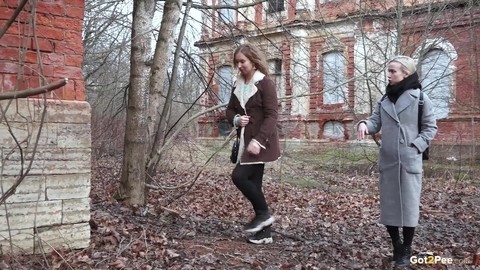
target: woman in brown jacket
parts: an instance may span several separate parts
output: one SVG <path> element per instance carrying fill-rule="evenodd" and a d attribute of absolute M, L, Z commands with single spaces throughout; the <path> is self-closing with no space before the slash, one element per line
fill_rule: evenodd
<path fill-rule="evenodd" d="M 232 173 L 232 180 L 236 186 L 251 203 L 255 212 L 255 218 L 245 226 L 245 231 L 256 234 L 248 238 L 249 242 L 257 244 L 272 243 L 270 227 L 275 220 L 269 210 L 262 189 L 262 185 L 265 163 L 277 160 L 280 156 L 280 149 L 277 128 L 278 109 L 277 96 L 274 82 L 268 76 L 268 68 L 263 54 L 255 47 L 246 43 L 238 47 L 234 53 L 234 65 L 239 69 L 239 74 L 233 88 L 232 93 L 226 112 L 227 119 L 237 130 L 240 134 L 240 147 L 236 165 Z"/>

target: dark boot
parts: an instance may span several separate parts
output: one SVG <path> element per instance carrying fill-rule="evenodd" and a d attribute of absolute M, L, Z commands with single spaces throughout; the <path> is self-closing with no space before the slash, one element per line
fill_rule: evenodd
<path fill-rule="evenodd" d="M 404 252 L 406 257 L 410 262 L 410 259 L 412 255 L 412 251 L 411 246 L 404 246 Z"/>
<path fill-rule="evenodd" d="M 397 261 L 403 254 L 403 245 L 401 241 L 396 241 L 398 242 L 393 243 L 393 254 L 392 261 Z"/>
<path fill-rule="evenodd" d="M 400 267 L 406 267 L 410 265 L 411 249 L 411 247 L 409 246 L 402 246 L 401 253 L 399 257 L 395 260 L 395 266 Z"/>

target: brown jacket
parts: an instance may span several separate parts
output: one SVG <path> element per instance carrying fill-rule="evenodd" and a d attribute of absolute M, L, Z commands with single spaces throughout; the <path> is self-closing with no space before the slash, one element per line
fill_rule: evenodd
<path fill-rule="evenodd" d="M 268 162 L 277 160 L 280 156 L 279 138 L 277 129 L 278 111 L 277 113 L 278 106 L 277 95 L 274 82 L 269 78 L 257 70 L 252 79 L 253 84 L 249 90 L 249 94 L 244 97 L 244 108 L 242 105 L 242 94 L 243 80 L 239 79 L 235 84 L 226 112 L 227 119 L 233 126 L 233 120 L 236 115 L 250 115 L 250 121 L 248 125 L 244 127 L 241 133 L 240 156 L 239 160 L 240 164 L 255 164 Z M 261 152 L 257 155 L 253 155 L 244 150 L 253 138 L 261 144 Z"/>

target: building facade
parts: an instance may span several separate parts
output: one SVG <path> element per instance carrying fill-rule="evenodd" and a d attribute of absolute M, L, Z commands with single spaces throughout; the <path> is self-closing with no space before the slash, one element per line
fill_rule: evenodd
<path fill-rule="evenodd" d="M 398 6 L 398 1 L 343 0 L 270 0 L 263 2 L 237 0 L 208 0 L 204 5 L 216 7 L 203 14 L 202 38 L 195 44 L 202 51 L 207 78 L 213 78 L 209 95 L 204 96 L 203 105 L 207 107 L 228 101 L 236 72 L 232 62 L 232 53 L 236 46 L 243 42 L 250 42 L 258 45 L 266 52 L 272 78 L 276 81 L 278 94 L 280 98 L 279 107 L 282 137 L 286 138 L 323 141 L 351 141 L 354 137 L 354 124 L 369 114 L 379 98 L 383 95 L 387 83 L 385 68 L 388 59 L 397 54 L 409 55 L 417 60 L 419 73 L 424 90 L 434 102 L 439 128 L 436 141 L 459 144 L 471 144 L 480 130 L 478 123 L 480 108 L 479 52 L 480 10 L 478 1 L 429 1 L 425 0 L 403 1 L 403 6 Z M 214 137 L 227 133 L 223 111 L 219 110 L 200 119 L 199 137 Z M 231 10 L 220 7 L 235 6 Z"/>
<path fill-rule="evenodd" d="M 91 165 L 90 106 L 85 100 L 85 89 L 82 74 L 82 27 L 84 12 L 84 1 L 78 0 L 54 1 L 30 1 L 23 7 L 19 7 L 20 1 L 7 1 L 0 1 L 0 24 L 5 32 L 0 32 L 0 105 L 0 179 L 2 202 L 7 194 L 12 194 L 0 205 L 0 248 L 3 255 L 11 252 L 24 254 L 42 252 L 63 248 L 86 248 L 90 242 L 90 201 L 89 197 L 90 187 Z M 25 98 L 3 99 L 4 95 L 45 86 L 63 79 L 68 79 L 66 85 L 49 93 Z"/>

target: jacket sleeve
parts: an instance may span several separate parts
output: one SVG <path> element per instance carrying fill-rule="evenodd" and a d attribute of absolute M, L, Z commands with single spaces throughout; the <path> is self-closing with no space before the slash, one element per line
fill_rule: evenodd
<path fill-rule="evenodd" d="M 381 120 L 380 109 L 381 111 L 381 101 L 378 101 L 371 115 L 365 120 L 359 122 L 359 124 L 363 122 L 364 123 L 366 124 L 368 131 L 369 134 L 372 135 L 378 133 L 380 130 L 382 125 Z"/>
<path fill-rule="evenodd" d="M 433 109 L 433 103 L 425 93 L 423 94 L 424 102 L 421 123 L 421 128 L 418 136 L 412 143 L 418 150 L 419 152 L 423 152 L 429 147 L 430 143 L 436 135 L 437 131 L 436 117 L 435 117 Z"/>
<path fill-rule="evenodd" d="M 235 87 L 233 87 L 229 101 L 226 111 L 226 118 L 229 123 L 233 126 L 235 126 L 233 121 L 238 112 L 235 111 L 234 100 L 235 98 L 236 100 L 236 96 L 234 95 Z"/>
<path fill-rule="evenodd" d="M 278 114 L 278 101 L 276 89 L 274 82 L 270 78 L 265 78 L 260 82 L 261 84 L 260 89 L 262 97 L 262 105 L 264 117 L 262 124 L 258 133 L 253 139 L 257 140 L 260 145 L 265 146 L 269 138 L 273 138 L 273 134 L 274 135 L 277 128 Z"/>

